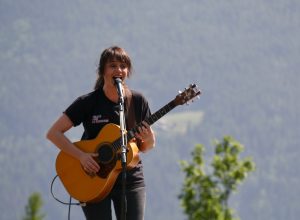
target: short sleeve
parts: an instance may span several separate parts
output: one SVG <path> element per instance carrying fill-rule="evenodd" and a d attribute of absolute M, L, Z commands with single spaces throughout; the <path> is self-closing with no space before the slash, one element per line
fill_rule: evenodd
<path fill-rule="evenodd" d="M 133 95 L 135 99 L 135 107 L 136 119 L 137 123 L 139 123 L 148 118 L 151 114 L 150 108 L 147 100 L 141 93 L 134 91 L 133 90 Z"/>
<path fill-rule="evenodd" d="M 81 97 L 80 97 L 76 99 L 64 112 L 70 119 L 72 122 L 74 126 L 76 126 L 80 125 L 83 121 L 85 117 L 86 113 L 86 108 L 87 104 L 85 100 Z"/>

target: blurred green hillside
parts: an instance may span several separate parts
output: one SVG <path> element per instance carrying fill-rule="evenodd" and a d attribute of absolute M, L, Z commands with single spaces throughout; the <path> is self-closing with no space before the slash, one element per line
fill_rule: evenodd
<path fill-rule="evenodd" d="M 0 114 L 0 196 L 2 201 L 0 205 L 0 219 L 13 220 L 21 218 L 27 199 L 32 192 L 40 192 L 43 198 L 47 219 L 67 219 L 67 207 L 56 202 L 50 195 L 50 183 L 55 174 L 54 164 L 58 150 L 45 139 L 45 134 L 50 125 L 75 98 L 92 90 L 95 79 L 99 56 L 103 49 L 115 44 L 125 48 L 133 59 L 134 75 L 128 82 L 131 88 L 140 91 L 147 97 L 153 113 L 174 98 L 177 94 L 191 83 L 196 83 L 202 90 L 201 98 L 190 105 L 178 107 L 153 126 L 157 134 L 157 146 L 153 151 L 142 155 L 147 183 L 147 201 L 146 220 L 184 219 L 177 197 L 184 179 L 177 161 L 190 158 L 190 153 L 197 142 L 205 145 L 208 159 L 212 154 L 211 140 L 229 134 L 246 146 L 244 154 L 252 157 L 258 168 L 231 199 L 230 203 L 234 206 L 243 220 L 266 220 L 299 219 L 300 187 L 300 162 L 297 157 L 300 153 L 299 120 L 300 104 L 299 100 L 300 66 L 300 2 L 293 0 L 214 1 L 208 0 L 125 1 L 39 0 L 0 0 Z M 63 200 L 68 202 L 68 197 L 61 185 L 55 182 L 54 193 Z M 84 219 L 80 207 L 72 207 L 70 219 L 77 220 Z M 82 128 L 78 127 L 67 134 L 74 141 L 81 137 Z"/>

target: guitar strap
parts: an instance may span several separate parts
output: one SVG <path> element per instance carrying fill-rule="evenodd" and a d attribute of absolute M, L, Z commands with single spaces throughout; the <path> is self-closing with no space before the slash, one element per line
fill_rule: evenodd
<path fill-rule="evenodd" d="M 125 113 L 127 117 L 127 130 L 129 130 L 135 127 L 136 125 L 135 104 L 134 106 L 134 104 L 132 92 L 128 89 L 126 90 L 127 94 L 126 102 L 127 108 L 126 113 Z M 142 145 L 142 140 L 138 139 L 136 139 L 138 148 Z"/>
<path fill-rule="evenodd" d="M 126 101 L 127 108 L 126 111 L 127 126 L 127 130 L 129 130 L 135 127 L 136 124 L 135 109 L 133 98 L 132 91 L 131 93 L 130 89 L 126 89 L 127 94 Z"/>

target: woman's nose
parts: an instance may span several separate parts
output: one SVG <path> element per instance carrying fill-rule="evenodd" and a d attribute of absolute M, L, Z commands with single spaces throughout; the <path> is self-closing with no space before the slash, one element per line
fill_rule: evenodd
<path fill-rule="evenodd" d="M 122 69 L 119 65 L 116 69 L 117 72 L 122 72 Z"/>

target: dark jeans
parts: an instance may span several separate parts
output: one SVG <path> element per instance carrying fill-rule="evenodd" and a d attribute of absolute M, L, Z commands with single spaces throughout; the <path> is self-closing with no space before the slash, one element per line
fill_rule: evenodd
<path fill-rule="evenodd" d="M 84 213 L 87 220 L 112 220 L 111 200 L 113 203 L 116 214 L 117 219 L 120 220 L 121 218 L 121 201 L 122 193 L 121 189 L 113 189 L 113 191 L 103 200 L 97 203 L 90 203 L 83 207 L 82 208 Z M 141 187 L 139 188 L 131 189 L 127 189 L 126 191 L 127 211 L 126 216 L 126 220 L 144 220 L 145 203 L 146 197 L 145 187 Z"/>

